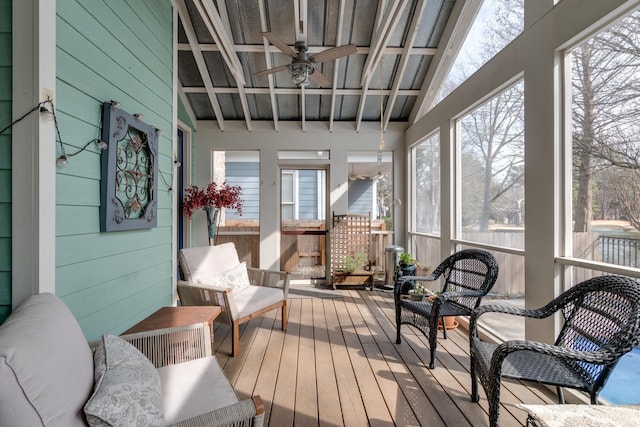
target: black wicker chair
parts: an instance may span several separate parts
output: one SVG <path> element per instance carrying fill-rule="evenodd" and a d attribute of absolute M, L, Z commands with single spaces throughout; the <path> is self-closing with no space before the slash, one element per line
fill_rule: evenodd
<path fill-rule="evenodd" d="M 528 310 L 506 305 L 485 305 L 474 310 L 469 323 L 472 391 L 471 401 L 479 401 L 477 378 L 482 385 L 489 401 L 489 423 L 491 427 L 498 426 L 501 378 L 529 381 L 557 387 L 559 403 L 564 403 L 562 387 L 577 389 L 589 393 L 592 404 L 596 404 L 598 395 L 618 360 L 625 354 L 638 345 L 640 332 L 640 284 L 628 278 L 616 276 L 600 276 L 577 284 L 540 309 Z M 563 314 L 564 323 L 554 345 L 526 340 L 514 340 L 498 344 L 482 341 L 478 336 L 478 319 L 484 312 L 504 313 L 533 318 L 547 318 L 559 311 Z"/>
<path fill-rule="evenodd" d="M 430 353 L 430 369 L 435 368 L 435 353 L 437 345 L 438 319 L 447 316 L 470 315 L 473 309 L 479 306 L 482 297 L 488 293 L 497 280 L 498 274 L 498 265 L 495 257 L 486 251 L 475 249 L 466 249 L 455 253 L 447 258 L 428 276 L 401 276 L 396 281 L 394 289 L 394 297 L 396 314 L 397 344 L 401 344 L 401 324 L 411 324 L 421 331 L 429 339 Z M 434 281 L 441 277 L 444 279 L 442 290 L 433 300 L 414 301 L 404 298 L 402 294 L 403 285 L 408 281 Z M 446 328 L 443 327 L 444 338 L 446 338 Z"/>

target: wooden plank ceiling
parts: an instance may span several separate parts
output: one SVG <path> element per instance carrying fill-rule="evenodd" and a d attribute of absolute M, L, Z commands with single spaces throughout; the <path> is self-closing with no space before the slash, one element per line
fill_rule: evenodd
<path fill-rule="evenodd" d="M 222 131 L 227 121 L 242 121 L 250 132 L 255 121 L 269 121 L 276 131 L 280 121 L 299 121 L 304 131 L 306 121 L 326 122 L 328 130 L 333 130 L 334 122 L 351 122 L 357 132 L 364 121 L 381 122 L 386 127 L 390 121 L 413 123 L 428 111 L 482 0 L 174 0 L 179 14 L 178 53 L 178 75 L 181 97 L 193 119 L 215 121 Z M 269 32 L 292 48 L 296 42 L 304 42 L 308 47 L 308 55 L 314 55 L 334 47 L 353 44 L 358 48 L 355 54 L 314 64 L 315 68 L 325 76 L 330 84 L 322 87 L 313 79 L 308 86 L 296 87 L 287 68 L 293 60 L 263 36 L 262 32 Z M 258 77 L 255 73 L 279 66 L 283 66 L 283 71 Z"/>

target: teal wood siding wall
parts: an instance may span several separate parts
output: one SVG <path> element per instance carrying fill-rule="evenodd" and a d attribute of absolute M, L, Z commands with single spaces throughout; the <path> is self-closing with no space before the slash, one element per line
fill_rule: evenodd
<path fill-rule="evenodd" d="M 11 311 L 11 249 L 12 223 L 11 204 L 12 184 L 11 173 L 12 167 L 11 132 L 9 130 L 0 136 L 0 322 L 1 324 Z M 0 130 L 11 122 L 12 114 L 12 0 L 0 0 Z"/>
<path fill-rule="evenodd" d="M 172 194 L 169 190 L 173 172 L 172 147 L 173 90 L 172 11 L 170 0 L 57 0 L 56 104 L 60 133 L 68 154 L 100 135 L 102 101 L 117 100 L 126 112 L 143 114 L 145 122 L 163 131 L 159 141 L 159 166 L 158 195 L 158 226 L 154 229 L 104 233 L 99 233 L 100 175 L 100 154 L 92 143 L 87 151 L 69 159 L 67 167 L 58 167 L 56 181 L 56 293 L 74 313 L 88 339 L 95 339 L 105 332 L 119 334 L 160 307 L 172 304 Z"/>

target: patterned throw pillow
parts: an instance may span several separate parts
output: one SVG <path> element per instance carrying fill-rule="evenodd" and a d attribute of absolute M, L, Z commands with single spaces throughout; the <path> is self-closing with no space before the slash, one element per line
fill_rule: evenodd
<path fill-rule="evenodd" d="M 158 372 L 149 360 L 134 346 L 118 337 L 105 334 L 94 355 L 94 376 L 95 384 L 94 393 L 84 406 L 84 411 L 89 426 L 164 426 L 160 378 Z"/>
<path fill-rule="evenodd" d="M 196 279 L 196 283 L 203 285 L 203 286 L 218 289 L 224 289 L 231 288 L 233 294 L 236 294 L 249 287 L 250 283 L 247 271 L 246 262 L 242 262 L 235 267 L 219 275 L 204 275 L 200 276 Z"/>

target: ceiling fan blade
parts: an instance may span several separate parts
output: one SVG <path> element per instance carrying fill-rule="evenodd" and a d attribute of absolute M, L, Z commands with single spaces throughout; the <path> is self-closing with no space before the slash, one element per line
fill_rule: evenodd
<path fill-rule="evenodd" d="M 282 40 L 274 34 L 270 32 L 263 32 L 262 35 L 266 38 L 283 53 L 294 58 L 298 53 L 288 45 Z"/>
<path fill-rule="evenodd" d="M 322 87 L 331 87 L 332 84 L 326 76 L 325 76 L 319 71 L 314 67 L 313 70 L 309 77 Z"/>
<path fill-rule="evenodd" d="M 264 76 L 289 69 L 289 65 L 284 65 L 276 67 L 270 69 L 264 70 L 254 74 L 255 77 L 259 77 Z"/>
<path fill-rule="evenodd" d="M 318 53 L 310 56 L 310 61 L 317 63 L 329 60 L 335 59 L 353 54 L 357 52 L 357 47 L 353 44 L 349 44 L 351 45 L 346 45 L 328 49 Z"/>

